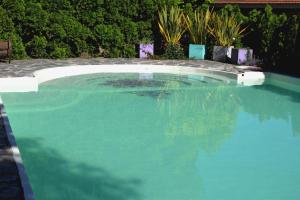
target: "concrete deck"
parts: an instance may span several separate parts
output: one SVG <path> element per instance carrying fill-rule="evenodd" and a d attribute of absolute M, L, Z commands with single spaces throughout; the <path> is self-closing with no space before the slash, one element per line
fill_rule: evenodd
<path fill-rule="evenodd" d="M 132 59 L 118 58 L 114 59 L 100 58 L 94 58 L 86 59 L 74 58 L 72 59 L 59 60 L 45 59 L 17 60 L 12 62 L 11 64 L 4 63 L 0 63 L 0 78 L 15 77 L 32 77 L 34 71 L 41 70 L 41 69 L 74 65 L 99 65 L 122 64 L 142 64 L 161 65 L 184 66 L 206 69 L 208 70 L 221 71 L 237 74 L 245 71 L 246 70 L 251 70 L 251 67 L 246 69 L 241 69 L 234 65 L 205 60 L 150 60 Z"/>

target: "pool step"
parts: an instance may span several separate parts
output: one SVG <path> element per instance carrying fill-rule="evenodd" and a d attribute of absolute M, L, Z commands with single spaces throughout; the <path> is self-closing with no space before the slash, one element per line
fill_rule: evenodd
<path fill-rule="evenodd" d="M 237 81 L 238 84 L 246 86 L 261 85 L 263 84 L 266 78 L 265 74 L 262 72 L 251 71 L 248 71 L 238 74 Z"/>

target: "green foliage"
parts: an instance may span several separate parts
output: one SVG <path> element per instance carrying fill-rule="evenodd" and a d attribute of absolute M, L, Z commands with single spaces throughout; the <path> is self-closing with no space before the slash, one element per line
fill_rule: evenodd
<path fill-rule="evenodd" d="M 121 32 L 121 31 L 117 26 L 100 24 L 95 27 L 95 33 L 98 44 L 101 49 L 100 53 L 104 54 L 105 57 L 120 57 L 122 53 L 122 44 L 124 44 L 124 40 L 125 40 L 124 36 Z"/>
<path fill-rule="evenodd" d="M 10 17 L 13 9 L 14 8 L 12 4 L 8 4 L 11 3 L 7 0 L 3 1 L 3 5 L 7 6 L 8 9 L 4 10 L 0 5 L 0 39 L 5 40 L 11 39 L 12 40 L 13 50 L 13 59 L 21 59 L 27 57 L 26 51 L 21 38 L 15 31 L 15 29 L 14 24 L 12 19 L 16 19 L 18 18 L 15 16 Z M 18 5 L 17 1 L 16 3 L 15 1 L 16 5 Z M 17 15 L 18 17 L 18 14 L 21 14 L 19 12 Z"/>
<path fill-rule="evenodd" d="M 273 14 L 271 6 L 267 6 L 264 13 L 263 13 L 258 17 L 257 22 L 255 27 L 255 31 L 259 31 L 259 34 L 261 34 L 261 48 L 262 46 L 261 53 L 262 55 L 267 53 L 269 52 L 273 42 L 273 37 L 275 33 L 276 30 L 286 22 L 287 18 L 288 17 L 284 14 L 280 15 Z M 282 46 L 282 42 L 281 45 L 279 40 L 277 45 Z M 256 15 L 255 11 L 253 11 L 253 13 Z M 273 55 L 271 58 L 272 59 Z"/>
<path fill-rule="evenodd" d="M 53 51 L 50 53 L 50 57 L 53 58 L 57 59 L 66 58 L 69 56 L 69 52 L 67 48 L 55 47 Z"/>
<path fill-rule="evenodd" d="M 50 42 L 47 47 L 48 53 L 50 58 L 59 59 L 67 58 L 71 55 L 71 51 L 69 46 L 66 44 L 61 42 L 53 41 L 54 42 Z"/>
<path fill-rule="evenodd" d="M 25 7 L 24 0 L 2 0 L 2 2 L 1 4 L 4 9 L 5 7 L 5 9 L 10 17 L 11 17 L 14 22 L 19 22 L 24 18 L 25 14 Z"/>
<path fill-rule="evenodd" d="M 127 33 L 123 35 L 125 36 L 125 43 L 128 44 L 137 44 L 139 42 L 138 39 L 138 28 L 136 23 L 127 18 L 125 18 L 122 23 L 124 25 L 121 30 L 123 34 L 124 33 Z"/>
<path fill-rule="evenodd" d="M 2 7 L 5 8 L 6 11 L 12 20 L 14 24 L 14 28 L 17 33 L 21 33 L 22 31 L 22 20 L 24 19 L 25 15 L 25 5 L 24 0 L 3 0 L 2 3 Z"/>
<path fill-rule="evenodd" d="M 195 0 L 104 0 L 0 0 L 0 39 L 6 39 L 11 38 L 13 43 L 13 59 L 25 58 L 29 56 L 35 58 L 56 58 L 77 57 L 83 55 L 113 57 L 136 57 L 135 49 L 138 44 L 144 42 L 154 42 L 156 51 L 161 54 L 165 52 L 168 58 L 182 58 L 183 54 L 180 45 L 167 45 L 163 43 L 158 24 L 158 11 L 166 7 L 167 20 L 164 26 L 169 33 L 162 33 L 173 43 L 181 43 L 185 48 L 188 42 L 188 38 L 181 23 L 172 23 L 181 18 L 181 12 L 185 12 L 192 19 L 195 11 L 205 10 L 212 4 L 210 0 L 201 1 Z M 265 67 L 279 66 L 283 67 L 297 65 L 297 60 L 300 56 L 300 38 L 299 29 L 300 19 L 299 10 L 292 13 L 274 12 L 269 5 L 265 9 L 253 10 L 241 10 L 238 6 L 227 5 L 221 9 L 213 9 L 221 16 L 228 16 L 220 20 L 220 27 L 226 27 L 226 20 L 234 16 L 236 22 L 242 27 L 247 27 L 247 34 L 242 38 L 237 37 L 233 44 L 237 47 L 252 47 L 256 56 L 263 60 Z M 210 36 L 201 38 L 205 40 L 209 55 L 216 40 Z M 180 13 L 170 20 L 170 13 L 172 8 L 178 8 Z"/>
<path fill-rule="evenodd" d="M 74 0 L 74 5 L 75 11 L 77 18 L 81 23 L 90 28 L 92 28 L 98 24 L 100 23 L 104 23 L 104 15 L 105 11 L 103 7 L 104 1 L 105 0 Z"/>
<path fill-rule="evenodd" d="M 61 11 L 63 10 L 69 12 L 67 13 L 71 13 L 73 12 L 73 8 L 70 0 L 41 0 L 37 2 L 40 2 L 44 10 L 46 10 L 48 12 L 54 12 Z"/>
<path fill-rule="evenodd" d="M 3 9 L 0 5 L 0 35 L 7 33 L 13 32 L 14 30 L 14 25 L 12 20 L 9 16 L 5 9 Z"/>
<path fill-rule="evenodd" d="M 154 40 L 152 34 L 151 28 L 152 28 L 150 23 L 146 22 L 138 22 L 137 25 L 138 31 L 137 29 L 138 33 L 138 37 L 139 43 L 144 43 L 142 44 L 149 43 L 153 43 Z"/>
<path fill-rule="evenodd" d="M 195 44 L 204 44 L 206 43 L 209 27 L 209 25 L 211 17 L 212 12 L 208 9 L 204 10 L 205 9 L 198 9 L 200 10 L 195 10 L 192 17 L 191 17 L 188 15 L 186 15 L 185 19 L 186 25 L 190 35 L 191 39 L 191 41 Z"/>
<path fill-rule="evenodd" d="M 186 30 L 184 19 L 184 14 L 182 10 L 178 7 L 176 6 L 172 6 L 169 8 L 166 6 L 159 11 L 158 16 L 159 14 L 159 19 L 158 23 L 159 29 L 164 39 L 167 44 L 179 44 L 181 37 L 182 37 Z"/>
<path fill-rule="evenodd" d="M 25 17 L 23 21 L 22 22 L 22 33 L 21 33 L 23 38 L 26 42 L 31 40 L 34 36 L 42 36 L 45 32 L 45 30 L 48 24 L 48 20 L 49 16 L 47 12 L 48 11 L 43 10 L 42 5 L 38 3 L 29 2 L 26 6 L 25 13 Z"/>
<path fill-rule="evenodd" d="M 239 22 L 243 24 L 247 20 L 247 16 L 244 15 L 241 10 L 239 6 L 238 5 L 234 5 L 226 4 L 220 11 L 219 9 L 219 13 L 222 15 L 232 16 Z"/>
<path fill-rule="evenodd" d="M 41 36 L 34 36 L 34 37 L 31 41 L 26 44 L 26 50 L 29 56 L 33 58 L 46 58 L 47 56 L 46 48 L 47 46 L 47 41 L 45 37 Z"/>
<path fill-rule="evenodd" d="M 298 45 L 296 39 L 298 35 L 299 38 L 299 29 L 300 19 L 299 15 L 288 15 L 284 13 L 280 14 L 275 14 L 270 6 L 267 6 L 263 11 L 257 10 L 253 10 L 249 13 L 249 17 L 247 23 L 249 24 L 250 32 L 244 40 L 244 43 L 251 47 L 255 50 L 256 54 L 263 60 L 265 67 L 269 68 L 275 66 L 286 65 L 291 62 L 296 62 L 296 49 Z"/>
<path fill-rule="evenodd" d="M 121 2 L 118 0 L 0 0 L 0 39 L 7 39 L 9 35 L 15 35 L 17 39 L 13 54 L 15 58 L 21 58 L 25 56 L 24 45 L 29 56 L 34 57 L 49 57 L 54 58 L 75 57 L 79 56 L 83 53 L 95 56 L 102 54 L 109 57 L 136 57 L 135 46 L 142 40 L 153 40 L 152 24 L 155 22 L 155 14 L 159 6 L 164 4 L 158 0 L 125 0 Z M 45 50 L 40 48 L 45 46 Z M 37 49 L 41 49 L 40 54 Z"/>
<path fill-rule="evenodd" d="M 211 18 L 212 20 L 210 21 L 212 21 L 209 27 L 209 31 L 215 39 L 217 45 L 226 46 L 231 46 L 233 45 L 235 40 L 241 38 L 246 29 L 242 27 L 242 22 L 239 22 L 236 16 L 234 15 L 230 15 L 225 12 L 223 12 L 220 14 L 213 13 Z"/>
<path fill-rule="evenodd" d="M 27 55 L 22 39 L 18 34 L 14 33 L 11 36 L 13 49 L 12 56 L 13 59 L 22 59 L 27 57 Z"/>
<path fill-rule="evenodd" d="M 50 20 L 54 23 L 52 24 L 57 24 L 56 27 L 59 31 L 59 32 L 51 31 L 51 28 L 48 33 L 52 33 L 52 39 L 56 38 L 60 41 L 65 43 L 68 44 L 72 52 L 72 56 L 79 56 L 81 53 L 86 52 L 91 52 L 93 51 L 92 46 L 89 46 L 88 43 L 91 39 L 92 41 L 94 37 L 91 31 L 86 27 L 79 22 L 78 23 L 77 19 L 71 16 L 65 15 L 65 14 L 61 12 L 51 15 Z M 61 33 L 61 35 L 55 35 L 55 33 Z"/>
<path fill-rule="evenodd" d="M 168 59 L 183 59 L 185 58 L 183 49 L 180 44 L 167 43 L 165 52 L 164 57 Z"/>

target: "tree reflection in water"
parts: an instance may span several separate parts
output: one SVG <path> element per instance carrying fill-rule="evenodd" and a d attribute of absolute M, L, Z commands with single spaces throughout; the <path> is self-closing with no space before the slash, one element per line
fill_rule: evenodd
<path fill-rule="evenodd" d="M 165 101 L 158 99 L 160 111 L 166 120 L 166 129 L 165 134 L 172 138 L 179 137 L 186 138 L 194 137 L 194 143 L 196 148 L 201 148 L 208 153 L 212 153 L 216 152 L 225 140 L 231 137 L 233 133 L 240 108 L 239 98 L 235 92 L 234 86 L 221 84 L 199 86 L 185 90 L 175 89 L 176 87 L 180 87 L 180 85 L 174 82 L 166 86 L 167 90 L 173 90 L 172 96 L 170 97 L 169 101 Z"/>
<path fill-rule="evenodd" d="M 263 122 L 274 118 L 283 120 L 290 123 L 293 131 L 294 136 L 300 136 L 300 92 L 294 91 L 287 89 L 282 88 L 272 84 L 265 84 L 265 85 L 239 89 L 239 96 L 241 100 L 241 104 L 243 105 L 243 109 L 248 113 L 255 115 L 259 118 L 260 122 Z"/>

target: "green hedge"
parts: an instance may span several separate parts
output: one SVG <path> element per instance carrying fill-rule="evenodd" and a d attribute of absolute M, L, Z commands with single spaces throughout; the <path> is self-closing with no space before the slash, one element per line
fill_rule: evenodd
<path fill-rule="evenodd" d="M 157 28 L 156 22 L 158 9 L 167 2 L 171 5 L 179 5 L 188 13 L 208 5 L 195 0 L 114 0 L 0 0 L 0 39 L 6 39 L 12 36 L 14 48 L 12 58 L 19 59 L 28 57 L 37 58 L 57 58 L 76 57 L 84 55 L 112 57 L 133 57 L 137 56 L 136 47 L 141 41 L 151 41 L 155 43 L 156 53 L 163 53 L 164 46 Z M 300 55 L 300 36 L 299 32 L 300 16 L 299 11 L 293 14 L 287 13 L 275 13 L 270 6 L 260 10 L 242 11 L 236 6 L 228 6 L 221 8 L 222 12 L 235 13 L 248 29 L 248 34 L 240 41 L 236 41 L 236 46 L 243 46 L 253 48 L 256 56 L 262 59 L 265 67 L 282 66 L 280 67 L 292 66 Z M 210 52 L 215 40 L 210 39 L 207 45 Z M 182 41 L 183 46 L 187 49 L 188 37 L 186 36 Z"/>
<path fill-rule="evenodd" d="M 265 68 L 279 67 L 283 68 L 294 67 L 298 67 L 294 64 L 296 64 L 298 59 L 300 55 L 300 32 L 299 28 L 300 20 L 300 11 L 298 14 L 286 13 L 275 13 L 269 5 L 262 10 L 253 10 L 248 13 L 245 24 L 249 27 L 249 33 L 245 36 L 243 40 L 243 44 L 253 48 L 256 54 L 263 62 Z M 300 71 L 300 67 L 298 70 Z"/>
<path fill-rule="evenodd" d="M 136 57 L 135 47 L 142 40 L 153 40 L 152 35 L 152 26 L 157 9 L 163 2 L 159 0 L 145 0 L 141 1 L 137 0 L 36 0 L 2 0 L 0 3 L 0 39 L 7 39 L 10 35 L 14 41 L 14 49 L 13 58 L 18 59 L 27 57 L 38 58 L 54 58 L 77 57 L 83 55 L 99 56 L 102 54 L 107 57 Z"/>

